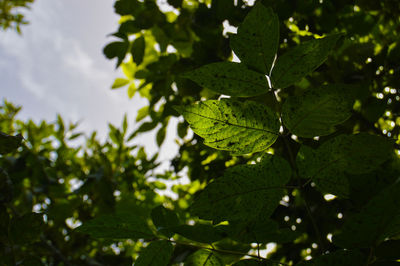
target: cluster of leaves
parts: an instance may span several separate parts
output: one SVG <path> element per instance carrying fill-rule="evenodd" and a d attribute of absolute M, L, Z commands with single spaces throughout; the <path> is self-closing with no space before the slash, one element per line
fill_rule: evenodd
<path fill-rule="evenodd" d="M 222 0 L 215 1 L 167 0 L 172 12 L 162 12 L 154 1 L 116 0 L 115 10 L 121 17 L 119 29 L 113 35 L 118 39 L 103 48 L 107 59 L 116 58 L 126 77 L 117 79 L 112 88 L 128 87 L 128 97 L 137 93 L 148 99 L 149 105 L 139 111 L 135 122 L 140 123 L 128 137 L 126 119 L 120 130 L 110 125 L 110 140 L 101 145 L 92 135 L 85 145 L 74 148 L 67 144 L 74 126 L 66 128 L 60 117 L 53 124 L 14 121 L 16 109 L 7 103 L 3 105 L 2 133 L 2 155 L 0 162 L 4 183 L 1 220 L 3 264 L 24 263 L 104 265 L 178 265 L 359 265 L 396 265 L 399 258 L 399 179 L 398 136 L 400 121 L 396 118 L 399 108 L 399 44 L 396 30 L 400 25 L 398 4 L 394 1 L 306 1 L 298 2 L 258 0 L 253 8 L 244 1 Z M 125 144 L 138 134 L 157 129 L 157 145 L 162 145 L 169 120 L 182 114 L 185 120 L 178 123 L 177 132 L 180 152 L 172 162 L 174 173 L 155 174 L 156 156 L 148 160 L 143 149 Z M 174 200 L 157 194 L 164 185 L 149 178 L 174 179 L 180 174 L 188 176 L 190 184 L 172 186 L 178 199 Z M 237 34 L 227 34 L 224 29 L 226 22 L 238 28 Z M 82 226 L 72 231 L 71 221 L 82 222 Z M 261 253 L 272 243 L 274 247 L 266 256 Z M 25 137 L 21 147 L 13 151 L 21 140 L 17 133 Z M 232 63 L 232 50 L 241 62 Z M 33 213 L 34 205 L 45 218 Z M 28 229 L 33 234 L 19 235 Z M 196 133 L 190 137 L 188 126 Z"/>
<path fill-rule="evenodd" d="M 24 15 L 21 12 L 21 8 L 29 8 L 34 1 L 35 0 L 2 0 L 0 3 L 0 27 L 4 30 L 11 28 L 15 29 L 19 33 L 21 33 L 21 29 L 20 26 L 29 23 L 24 19 Z"/>
<path fill-rule="evenodd" d="M 159 175 L 155 173 L 157 154 L 150 158 L 146 155 L 144 148 L 127 144 L 127 134 L 128 123 L 125 117 L 120 130 L 110 124 L 108 140 L 102 143 L 98 141 L 95 133 L 87 137 L 76 131 L 76 124 L 65 124 L 59 115 L 56 121 L 51 123 L 41 122 L 37 124 L 32 121 L 23 122 L 15 118 L 20 109 L 5 101 L 0 107 L 0 173 L 0 265 L 125 265 L 132 264 L 132 259 L 143 244 L 129 241 L 111 240 L 102 241 L 90 239 L 85 235 L 74 230 L 77 226 L 99 215 L 128 213 L 137 217 L 148 217 L 152 208 L 162 203 L 168 204 L 173 209 L 177 203 L 157 193 L 165 190 L 167 186 L 158 180 L 178 178 L 168 171 Z"/>
<path fill-rule="evenodd" d="M 255 265 L 259 264 L 340 265 L 380 265 L 384 263 L 396 263 L 399 232 L 398 220 L 399 162 L 395 152 L 395 141 L 383 135 L 397 137 L 396 122 L 391 120 L 391 132 L 380 126 L 381 111 L 371 108 L 370 102 L 374 101 L 392 111 L 399 107 L 397 97 L 382 103 L 383 94 L 375 91 L 383 85 L 396 95 L 397 82 L 393 75 L 397 70 L 388 58 L 395 53 L 397 45 L 395 41 L 388 46 L 378 42 L 377 37 L 385 34 L 381 28 L 363 32 L 374 46 L 375 55 L 386 64 L 377 69 L 391 69 L 383 77 L 379 71 L 368 77 L 363 66 L 354 57 L 351 50 L 362 45 L 351 40 L 353 34 L 363 35 L 350 26 L 336 29 L 345 33 L 345 39 L 340 41 L 342 34 L 333 34 L 323 37 L 320 29 L 334 30 L 338 24 L 317 24 L 310 17 L 305 31 L 293 22 L 295 16 L 289 18 L 286 27 L 295 34 L 280 29 L 280 23 L 276 13 L 262 4 L 271 4 L 282 18 L 283 2 L 273 4 L 261 0 L 243 17 L 239 9 L 246 9 L 244 3 L 235 4 L 224 0 L 225 9 L 221 9 L 220 2 L 198 3 L 187 1 L 168 1 L 179 10 L 178 18 L 171 19 L 172 14 L 160 13 L 153 2 L 116 1 L 116 11 L 123 16 L 123 22 L 115 36 L 122 38 L 132 57 L 123 64 L 126 52 L 119 54 L 118 63 L 136 69 L 133 78 L 143 80 L 139 88 L 152 92 L 144 94 L 149 100 L 148 114 L 152 119 L 153 127 L 143 124 L 136 132 L 151 130 L 169 114 L 176 115 L 170 110 L 173 105 L 183 116 L 195 134 L 194 139 L 203 138 L 205 145 L 224 152 L 214 152 L 202 145 L 201 152 L 209 156 L 200 165 L 188 158 L 199 150 L 192 146 L 195 142 L 184 142 L 175 163 L 188 166 L 191 180 L 207 181 L 207 186 L 197 194 L 188 211 L 195 221 L 194 225 L 178 225 L 179 218 L 169 209 L 153 210 L 152 222 L 158 229 L 152 236 L 154 240 L 141 253 L 136 263 L 140 265 L 164 265 L 177 261 L 174 255 L 179 251 L 186 265 Z M 391 5 L 390 1 L 374 7 L 360 1 L 353 6 L 339 5 L 335 16 L 344 18 L 351 13 L 355 22 L 360 20 L 360 6 L 366 10 L 385 9 Z M 111 224 L 101 216 L 79 229 L 99 238 L 110 236 L 101 229 Z M 255 260 L 240 260 L 244 253 L 252 254 L 252 242 L 260 251 L 270 242 L 277 243 L 276 250 L 266 258 L 257 254 Z M 187 243 L 192 248 L 196 242 L 208 244 L 189 256 L 170 243 L 180 243 L 181 236 L 194 242 Z M 154 47 L 154 41 L 147 43 L 150 35 L 159 43 L 160 53 L 147 65 L 142 59 L 148 46 Z M 176 38 L 175 29 L 189 28 L 187 16 L 194 21 L 184 50 Z M 224 38 L 221 26 L 224 17 L 232 24 L 239 26 L 238 33 Z M 314 9 L 318 17 L 334 7 L 329 4 L 310 4 L 305 7 Z M 375 13 L 366 11 L 359 31 L 372 26 L 368 22 Z M 215 159 L 225 161 L 225 165 L 214 170 L 217 176 L 207 173 Z M 147 239 L 149 231 L 144 229 L 126 238 Z M 199 59 L 199 53 L 207 51 L 201 42 L 214 45 L 213 51 Z M 165 101 L 161 112 L 152 109 L 162 97 Z M 378 18 L 382 24 L 399 24 L 383 16 Z M 231 48 L 240 59 L 240 63 L 231 62 Z M 204 30 L 209 24 L 218 22 L 213 32 Z M 167 43 L 160 36 L 160 28 L 169 39 Z M 338 64 L 349 61 L 351 66 L 342 68 Z M 192 95 L 185 95 L 186 86 L 192 88 Z M 323 65 L 332 50 L 338 51 Z M 177 52 L 168 52 L 167 45 L 172 45 Z M 231 243 L 230 249 L 220 245 L 226 241 Z M 136 34 L 133 44 L 129 45 L 129 37 Z M 128 23 L 136 30 L 125 31 Z M 288 40 L 299 44 L 292 48 Z M 224 43 L 222 53 L 217 42 Z M 203 176 L 193 173 L 200 168 Z M 299 42 L 299 36 L 305 37 L 306 41 Z M 243 18 L 243 22 L 238 24 L 237 17 Z M 145 20 L 151 13 L 153 20 Z M 111 44 L 104 49 L 108 57 L 108 50 Z M 374 59 L 364 58 L 369 64 Z M 221 100 L 220 95 L 231 96 Z M 132 227 L 139 222 L 131 221 Z M 184 140 L 185 132 L 179 136 Z"/>

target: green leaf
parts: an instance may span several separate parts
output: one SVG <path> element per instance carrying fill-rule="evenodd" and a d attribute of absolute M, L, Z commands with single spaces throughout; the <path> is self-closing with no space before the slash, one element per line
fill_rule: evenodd
<path fill-rule="evenodd" d="M 281 88 L 285 88 L 299 81 L 308 74 L 313 71 L 324 62 L 336 43 L 342 35 L 340 34 L 334 34 L 324 38 L 311 40 L 303 43 L 291 49 L 277 59 L 276 63 L 273 68 L 271 76 L 272 84 L 275 89 Z"/>
<path fill-rule="evenodd" d="M 125 213 L 121 214 L 109 215 L 104 215 L 96 218 L 92 220 L 86 222 L 82 225 L 76 229 L 76 231 L 88 234 L 95 238 L 116 239 L 133 239 L 150 238 L 155 237 L 151 231 L 148 227 L 146 220 L 140 217 L 133 214 Z"/>
<path fill-rule="evenodd" d="M 400 183 L 397 183 L 383 190 L 369 201 L 368 204 L 363 207 L 360 212 L 349 218 L 344 225 L 340 234 L 334 236 L 333 241 L 335 245 L 345 248 L 358 248 L 375 246 L 387 238 L 398 235 L 400 234 L 400 199 L 399 195 L 400 191 Z"/>
<path fill-rule="evenodd" d="M 280 157 L 266 154 L 260 163 L 253 165 L 241 165 L 230 168 L 225 172 L 224 176 L 217 179 L 211 183 L 202 191 L 193 204 L 191 208 L 193 213 L 203 219 L 212 220 L 216 222 L 227 220 L 247 220 L 258 216 L 262 212 L 264 217 L 268 217 L 274 211 L 283 195 L 284 189 L 284 185 L 289 181 L 291 174 L 291 169 L 288 163 Z"/>
<path fill-rule="evenodd" d="M 130 52 L 131 52 L 133 60 L 137 65 L 140 65 L 143 61 L 145 50 L 145 40 L 144 36 L 140 36 L 133 41 Z"/>
<path fill-rule="evenodd" d="M 21 143 L 23 139 L 22 135 L 19 134 L 15 136 L 8 135 L 2 132 L 0 132 L 0 154 L 6 154 L 14 151 L 18 149 L 17 148 L 21 146 Z"/>
<path fill-rule="evenodd" d="M 164 206 L 159 206 L 154 208 L 151 212 L 151 216 L 153 223 L 157 228 L 158 231 L 164 235 L 168 237 L 172 237 L 174 233 L 170 228 L 175 227 L 179 224 L 179 220 L 175 212 L 172 211 L 163 207 Z"/>
<path fill-rule="evenodd" d="M 164 141 L 166 136 L 166 129 L 167 127 L 165 126 L 161 126 L 156 135 L 156 140 L 158 147 L 160 147 Z"/>
<path fill-rule="evenodd" d="M 129 80 L 128 79 L 120 78 L 116 78 L 111 88 L 114 89 L 116 89 L 124 86 L 128 84 L 129 82 Z"/>
<path fill-rule="evenodd" d="M 159 241 L 154 241 L 149 244 L 146 248 L 142 250 L 139 256 L 134 265 L 137 266 L 168 266 L 174 249 L 173 245 L 169 241 L 161 240 Z"/>
<path fill-rule="evenodd" d="M 40 234 L 42 233 L 42 229 L 44 225 L 43 218 L 42 214 L 34 213 L 29 213 L 19 217 L 15 217 L 11 220 L 10 225 L 10 231 L 9 233 L 12 240 L 15 244 L 29 244 L 40 240 Z"/>
<path fill-rule="evenodd" d="M 400 252 L 399 254 L 400 246 L 400 240 L 389 240 L 382 243 L 376 248 L 375 253 L 376 257 L 380 258 L 381 259 L 396 260 L 400 259 Z"/>
<path fill-rule="evenodd" d="M 334 252 L 317 257 L 309 261 L 304 261 L 295 265 L 298 266 L 339 266 L 337 265 L 344 266 L 361 266 L 366 265 L 366 260 L 364 255 L 360 252 L 356 250 L 352 251 L 344 250 L 339 250 Z"/>
<path fill-rule="evenodd" d="M 299 96 L 295 94 L 287 99 L 283 106 L 282 113 L 282 120 L 286 127 L 294 134 L 301 137 L 309 137 L 329 135 L 335 131 L 335 126 L 344 122 L 351 116 L 351 112 L 353 105 L 353 100 L 348 90 L 350 88 L 343 85 L 327 85 L 310 90 Z"/>
<path fill-rule="evenodd" d="M 125 42 L 121 42 L 117 41 L 118 42 L 114 42 L 110 43 L 104 47 L 103 52 L 105 56 L 109 59 L 117 58 L 117 62 L 116 67 L 118 67 L 123 61 L 126 55 L 126 53 L 128 49 L 128 42 L 124 41 Z"/>
<path fill-rule="evenodd" d="M 221 260 L 213 253 L 211 251 L 205 250 L 202 249 L 197 251 L 188 257 L 186 261 L 185 262 L 185 266 L 223 266 L 223 264 Z"/>
<path fill-rule="evenodd" d="M 181 113 L 189 124 L 194 132 L 205 139 L 204 144 L 216 149 L 231 151 L 237 154 L 243 154 L 261 151 L 266 149 L 274 143 L 278 137 L 280 124 L 277 116 L 266 106 L 251 101 L 241 102 L 229 99 L 221 99 L 220 101 L 214 100 L 203 101 L 186 107 L 176 107 L 177 111 Z"/>
<path fill-rule="evenodd" d="M 7 203 L 8 203 L 13 200 L 14 192 L 13 185 L 12 181 L 7 172 L 0 168 L 0 204 Z M 0 223 L 0 228 L 1 226 L 1 221 Z M 0 208 L 1 210 L 1 206 Z"/>
<path fill-rule="evenodd" d="M 127 93 L 129 98 L 132 98 L 135 94 L 137 89 L 135 83 L 133 82 L 132 81 L 128 88 Z"/>
<path fill-rule="evenodd" d="M 201 224 L 196 224 L 192 226 L 190 225 L 182 225 L 174 227 L 173 230 L 176 233 L 188 239 L 196 241 L 202 243 L 206 243 L 210 244 L 218 241 L 226 237 L 226 236 L 223 231 L 219 227 L 215 227 L 211 225 Z"/>
<path fill-rule="evenodd" d="M 269 218 L 265 218 L 263 212 L 261 216 L 253 220 L 249 220 L 238 222 L 230 222 L 230 223 L 226 230 L 230 238 L 239 241 L 243 243 L 268 243 L 272 242 L 279 243 L 287 243 L 293 241 L 300 236 L 299 232 L 292 231 L 289 228 L 279 229 L 277 223 Z"/>
<path fill-rule="evenodd" d="M 138 110 L 138 112 L 136 118 L 136 122 L 138 122 L 142 120 L 147 116 L 149 115 L 149 106 L 147 105 Z"/>
<path fill-rule="evenodd" d="M 238 97 L 249 97 L 263 94 L 268 92 L 268 81 L 264 75 L 249 69 L 242 64 L 231 62 L 220 62 L 206 65 L 184 74 L 183 77 L 189 78 L 200 86 L 205 87 L 218 93 Z"/>
<path fill-rule="evenodd" d="M 238 33 L 231 37 L 230 45 L 240 60 L 250 68 L 264 74 L 269 74 L 270 70 L 276 54 L 279 42 L 279 21 L 277 15 L 269 8 L 264 7 L 261 3 L 257 3 L 248 14 L 241 25 L 238 28 Z"/>
<path fill-rule="evenodd" d="M 327 141 L 321 145 L 318 149 L 314 150 L 306 146 L 302 146 L 299 151 L 296 161 L 299 169 L 299 175 L 303 178 L 307 178 L 312 180 L 320 191 L 333 194 L 337 196 L 345 197 L 349 197 L 349 184 L 347 174 L 362 174 L 370 172 L 378 168 L 380 165 L 391 157 L 392 148 L 390 141 L 382 137 L 363 133 L 356 135 L 341 135 Z"/>

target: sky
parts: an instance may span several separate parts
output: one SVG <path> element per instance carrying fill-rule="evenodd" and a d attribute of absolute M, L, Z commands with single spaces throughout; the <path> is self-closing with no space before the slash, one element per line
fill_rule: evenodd
<path fill-rule="evenodd" d="M 111 61 L 105 58 L 102 53 L 103 47 L 113 39 L 108 35 L 117 30 L 119 17 L 114 12 L 112 0 L 36 0 L 29 11 L 25 12 L 26 18 L 30 24 L 22 27 L 22 36 L 11 30 L 5 32 L 0 30 L 0 78 L 1 98 L 23 107 L 19 117 L 23 120 L 32 119 L 36 122 L 43 120 L 54 121 L 58 113 L 68 122 L 80 122 L 78 129 L 88 134 L 94 130 L 98 131 L 100 137 L 103 141 L 108 131 L 108 123 L 120 126 L 125 112 L 133 129 L 138 126 L 133 123 L 137 110 L 146 105 L 147 101 L 136 95 L 130 100 L 126 93 L 126 89 L 110 90 L 111 85 L 116 77 L 124 77 L 119 70 L 115 70 L 115 61 Z M 176 154 L 178 148 L 174 143 L 175 136 L 172 129 L 176 121 L 171 122 L 167 135 L 166 143 L 161 149 L 161 160 L 165 162 Z M 144 144 L 147 152 L 151 154 L 157 151 L 154 134 L 143 133 L 135 142 Z"/>

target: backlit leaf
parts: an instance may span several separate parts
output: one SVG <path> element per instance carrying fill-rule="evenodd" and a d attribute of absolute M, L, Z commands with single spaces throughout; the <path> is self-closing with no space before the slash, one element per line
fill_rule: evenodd
<path fill-rule="evenodd" d="M 116 89 L 124 86 L 128 84 L 129 82 L 129 80 L 128 79 L 120 78 L 116 78 L 112 86 L 112 89 Z"/>
<path fill-rule="evenodd" d="M 135 94 L 137 89 L 135 83 L 133 82 L 132 81 L 128 88 L 127 93 L 129 98 L 132 98 Z"/>
<path fill-rule="evenodd" d="M 212 252 L 207 250 L 202 249 L 197 251 L 188 257 L 186 261 L 185 262 L 185 266 L 223 266 L 223 264 L 221 260 Z"/>
<path fill-rule="evenodd" d="M 280 157 L 266 154 L 260 163 L 253 165 L 241 165 L 230 168 L 225 172 L 224 176 L 217 179 L 211 183 L 202 191 L 193 204 L 191 208 L 193 213 L 203 219 L 213 220 L 216 222 L 227 220 L 246 220 L 257 217 L 262 210 L 264 217 L 268 217 L 274 211 L 283 195 L 284 189 L 284 185 L 289 181 L 291 174 L 291 169 L 288 163 Z"/>
<path fill-rule="evenodd" d="M 281 56 L 279 56 L 273 68 L 271 76 L 272 83 L 274 88 L 285 88 L 299 81 L 308 74 L 313 71 L 325 61 L 328 55 L 342 34 L 334 34 L 324 38 L 311 40 L 303 43 L 291 49 Z"/>
<path fill-rule="evenodd" d="M 268 107 L 251 101 L 241 102 L 229 99 L 221 99 L 220 101 L 214 100 L 203 101 L 186 107 L 176 107 L 177 111 L 181 113 L 189 124 L 194 132 L 205 139 L 204 144 L 216 149 L 231 151 L 237 154 L 245 154 L 264 150 L 273 144 L 278 137 L 280 124 L 276 114 L 271 111 Z"/>
<path fill-rule="evenodd" d="M 172 244 L 168 241 L 162 240 L 160 241 L 155 241 L 151 242 L 148 246 L 141 251 L 139 256 L 134 265 L 137 266 L 165 266 L 169 265 L 169 262 L 171 258 L 174 248 Z"/>
<path fill-rule="evenodd" d="M 231 62 L 220 62 L 206 65 L 185 74 L 184 77 L 189 78 L 201 86 L 205 87 L 218 93 L 238 97 L 248 97 L 263 94 L 268 92 L 268 83 L 266 78 L 264 75 L 249 69 L 242 64 Z"/>
<path fill-rule="evenodd" d="M 118 239 L 131 239 L 150 238 L 154 236 L 148 227 L 146 220 L 134 214 L 124 213 L 126 214 L 104 215 L 96 218 L 92 220 L 86 222 L 75 230 L 77 231 L 88 234 L 95 238 Z"/>
<path fill-rule="evenodd" d="M 250 68 L 264 74 L 268 74 L 270 70 L 277 51 L 279 39 L 279 21 L 277 15 L 273 13 L 272 9 L 264 7 L 261 3 L 257 3 L 248 14 L 242 24 L 238 28 L 238 33 L 231 37 L 230 45 L 240 60 Z"/>
<path fill-rule="evenodd" d="M 340 85 L 326 85 L 319 88 L 316 88 L 306 92 L 302 95 L 293 95 L 287 99 L 283 106 L 282 115 L 283 122 L 288 129 L 294 134 L 301 137 L 309 137 L 329 135 L 335 131 L 335 126 L 342 123 L 350 117 L 353 104 L 352 98 L 349 92 L 347 91 L 348 87 Z"/>
<path fill-rule="evenodd" d="M 261 216 L 253 220 L 249 220 L 237 222 L 230 222 L 229 226 L 225 229 L 228 234 L 230 238 L 243 243 L 268 243 L 272 242 L 279 243 L 285 243 L 294 241 L 299 236 L 299 232 L 293 231 L 289 228 L 279 229 L 277 223 L 271 219 L 265 217 L 263 212 Z"/>

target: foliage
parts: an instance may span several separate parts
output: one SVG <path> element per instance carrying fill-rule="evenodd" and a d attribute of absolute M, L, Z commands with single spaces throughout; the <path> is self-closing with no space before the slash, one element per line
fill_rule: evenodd
<path fill-rule="evenodd" d="M 34 1 L 35 0 L 2 0 L 0 3 L 0 27 L 4 30 L 11 28 L 15 29 L 18 33 L 22 33 L 21 32 L 20 26 L 28 23 L 24 18 L 24 14 L 20 12 L 22 8 L 29 8 Z"/>
<path fill-rule="evenodd" d="M 16 132 L 25 137 L 21 148 L 1 157 L 2 178 L 5 182 L 1 225 L 5 238 L 3 248 L 4 264 L 31 259 L 35 256 L 45 264 L 100 264 L 177 265 L 181 263 L 188 265 L 388 265 L 397 263 L 400 231 L 399 212 L 399 121 L 396 115 L 399 109 L 399 47 L 397 34 L 399 9 L 395 1 L 370 2 L 366 1 L 305 1 L 301 3 L 284 1 L 257 1 L 253 7 L 242 1 L 168 1 L 175 12 L 161 12 L 154 1 L 117 0 L 114 9 L 121 17 L 119 29 L 113 35 L 117 38 L 103 49 L 107 58 L 116 58 L 126 77 L 117 79 L 112 88 L 127 86 L 130 98 L 136 92 L 148 99 L 149 105 L 139 111 L 135 130 L 128 136 L 126 117 L 120 130 L 110 125 L 109 140 L 101 144 L 92 136 L 86 139 L 86 144 L 75 148 L 69 146 L 68 135 L 74 136 L 74 126 L 65 127 L 60 117 L 52 124 L 15 121 L 14 116 L 18 110 L 6 102 L 3 106 L 2 133 L 15 144 L 19 142 Z M 185 118 L 176 125 L 180 152 L 172 162 L 173 171 L 156 175 L 156 156 L 148 160 L 143 148 L 130 146 L 129 141 L 145 131 L 157 130 L 157 144 L 162 145 L 168 121 L 181 115 Z M 191 179 L 188 185 L 173 185 L 171 189 L 176 195 L 176 200 L 157 194 L 163 187 L 155 179 L 176 180 L 180 174 Z M 14 243 L 19 237 L 16 233 L 30 223 L 32 228 L 25 241 Z M 38 211 L 46 216 L 43 224 L 33 222 L 38 216 L 31 213 L 32 207 L 40 202 Z M 224 21 L 238 28 L 237 34 L 226 34 L 222 25 Z M 67 224 L 70 218 L 83 223 L 75 231 Z M 81 186 L 75 189 L 68 183 L 81 180 Z M 263 252 L 272 242 L 275 246 L 266 256 Z M 240 63 L 233 63 L 232 50 L 239 57 Z M 189 125 L 195 134 L 189 135 Z"/>

